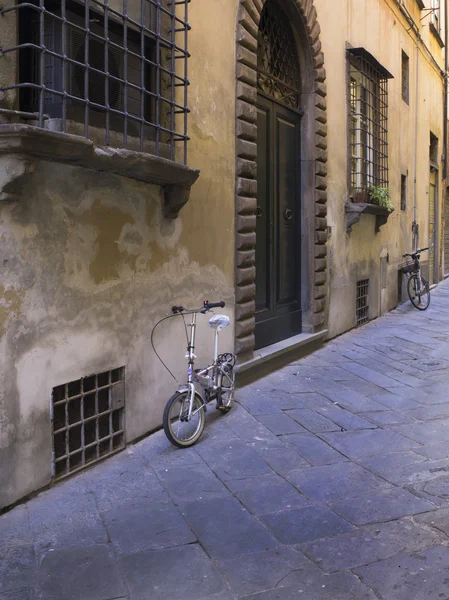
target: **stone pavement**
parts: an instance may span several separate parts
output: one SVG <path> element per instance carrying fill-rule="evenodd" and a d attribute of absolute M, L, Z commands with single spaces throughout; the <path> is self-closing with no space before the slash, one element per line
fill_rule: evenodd
<path fill-rule="evenodd" d="M 242 598 L 249 600 L 448 600 L 449 589 L 449 280 L 433 291 L 430 310 L 421 314 L 407 303 L 394 312 L 333 341 L 319 351 L 239 391 L 237 407 L 223 418 L 211 410 L 203 437 L 193 449 L 179 450 L 169 445 L 161 431 L 94 468 L 59 485 L 0 517 L 0 600 L 228 600 Z"/>

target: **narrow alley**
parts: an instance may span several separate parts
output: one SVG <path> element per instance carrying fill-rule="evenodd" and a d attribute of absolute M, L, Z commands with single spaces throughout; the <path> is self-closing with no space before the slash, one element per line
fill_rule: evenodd
<path fill-rule="evenodd" d="M 161 430 L 101 464 L 52 488 L 0 517 L 0 599 L 5 600 L 227 600 L 244 598 L 248 600 L 376 600 L 445 599 L 449 597 L 449 394 L 449 281 L 433 290 L 431 307 L 424 314 L 405 304 L 393 312 L 330 342 L 322 349 L 239 391 L 235 408 L 224 418 L 211 411 L 203 438 L 192 449 L 180 450 L 170 446 Z"/>

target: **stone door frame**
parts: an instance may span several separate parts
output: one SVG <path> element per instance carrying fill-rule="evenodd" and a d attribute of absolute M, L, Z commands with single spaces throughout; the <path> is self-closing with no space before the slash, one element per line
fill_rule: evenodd
<path fill-rule="evenodd" d="M 302 267 L 302 284 L 303 332 L 315 333 L 325 328 L 327 320 L 328 281 L 327 274 L 327 125 L 324 56 L 321 50 L 320 29 L 313 0 L 278 0 L 289 17 L 298 46 L 302 80 L 301 92 L 304 112 L 302 120 L 301 137 L 303 145 L 301 165 L 301 192 L 303 200 L 302 218 L 303 222 L 302 241 L 303 250 Z M 235 324 L 235 350 L 240 363 L 253 358 L 255 336 L 255 267 L 257 184 L 257 40 L 260 17 L 265 0 L 240 0 L 237 18 L 236 61 L 236 203 Z"/>

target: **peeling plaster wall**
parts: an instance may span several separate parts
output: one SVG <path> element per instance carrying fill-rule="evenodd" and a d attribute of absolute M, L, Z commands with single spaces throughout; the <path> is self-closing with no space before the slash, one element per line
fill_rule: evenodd
<path fill-rule="evenodd" d="M 233 318 L 234 290 L 235 73 L 234 40 L 236 1 L 223 4 L 217 0 L 197 0 L 192 6 L 189 19 L 191 24 L 189 75 L 193 82 L 190 89 L 189 166 L 201 169 L 201 175 L 178 219 L 170 222 L 162 217 L 160 188 L 129 179 L 41 161 L 25 181 L 20 198 L 13 202 L 0 204 L 0 284 L 0 509 L 51 482 L 51 445 L 50 398 L 52 387 L 90 374 L 125 365 L 126 369 L 126 438 L 128 442 L 161 425 L 163 408 L 177 386 L 159 363 L 150 346 L 151 328 L 175 304 L 198 307 L 204 299 L 227 301 L 225 312 Z M 186 379 L 185 336 L 181 318 L 162 324 L 155 335 L 156 347 L 180 381 Z M 212 353 L 213 332 L 207 326 L 207 317 L 201 317 L 197 340 L 198 362 L 208 362 Z M 222 351 L 233 351 L 233 327 L 222 333 Z"/>
<path fill-rule="evenodd" d="M 398 267 L 403 253 L 412 251 L 413 192 L 415 123 L 415 76 L 416 54 L 414 37 L 406 32 L 409 27 L 400 13 L 397 3 L 392 0 L 342 0 L 338 2 L 315 0 L 320 24 L 327 79 L 328 103 L 328 202 L 330 295 L 329 304 L 329 338 L 356 326 L 356 281 L 370 278 L 370 318 L 374 318 L 396 306 L 398 302 Z M 394 211 L 378 234 L 374 234 L 375 216 L 363 215 L 350 234 L 346 233 L 344 203 L 348 200 L 347 99 L 347 84 L 345 48 L 347 43 L 355 47 L 364 46 L 395 78 L 388 81 L 388 133 L 389 183 Z M 443 137 L 443 83 L 437 67 L 431 63 L 425 51 L 419 53 L 419 100 L 417 183 L 417 219 L 420 231 L 419 245 L 428 246 L 429 188 L 429 148 L 430 130 L 439 138 L 439 152 L 441 157 Z M 401 50 L 410 57 L 410 104 L 406 105 L 401 96 Z M 444 53 L 430 32 L 428 18 L 423 21 L 422 35 L 440 67 L 444 66 Z M 401 174 L 407 174 L 407 210 L 402 212 L 400 205 Z M 388 256 L 386 289 L 381 289 L 381 260 Z M 423 16 L 414 1 L 409 3 L 416 22 Z M 440 165 L 439 211 L 441 216 L 442 189 Z M 427 252 L 422 258 L 427 261 Z"/>

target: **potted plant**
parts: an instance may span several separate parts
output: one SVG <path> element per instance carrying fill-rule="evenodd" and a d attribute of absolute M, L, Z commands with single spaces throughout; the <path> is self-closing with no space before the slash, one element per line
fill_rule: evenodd
<path fill-rule="evenodd" d="M 369 190 L 369 196 L 371 203 L 385 208 L 390 212 L 394 210 L 391 202 L 390 195 L 390 189 L 379 185 L 377 186 L 371 186 Z"/>

